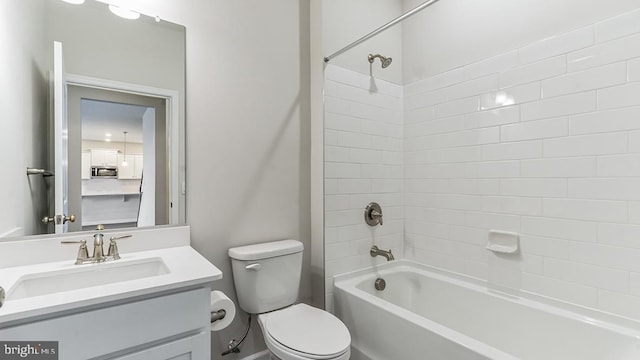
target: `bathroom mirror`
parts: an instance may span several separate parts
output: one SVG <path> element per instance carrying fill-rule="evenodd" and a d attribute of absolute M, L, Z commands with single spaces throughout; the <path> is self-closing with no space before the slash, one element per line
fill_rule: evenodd
<path fill-rule="evenodd" d="M 5 114 L 15 112 L 27 114 L 13 134 L 8 132 L 2 150 L 10 150 L 11 138 L 15 138 L 16 146 L 25 145 L 25 162 L 7 160 L 14 178 L 0 180 L 0 199 L 16 210 L 15 219 L 0 220 L 0 240 L 17 236 L 56 233 L 55 223 L 63 222 L 67 231 L 91 230 L 99 223 L 108 228 L 139 227 L 185 223 L 185 28 L 154 16 L 135 12 L 123 13 L 100 1 L 88 0 L 79 5 L 63 0 L 9 0 L 0 6 L 0 21 L 5 25 L 0 31 L 1 39 L 8 38 L 0 58 L 0 65 L 11 66 L 12 54 L 31 62 L 10 73 L 3 85 L 5 101 L 0 104 Z M 64 116 L 68 124 L 59 135 L 55 135 L 53 116 L 56 112 L 54 91 L 54 41 L 61 44 L 64 67 L 62 72 Z M 66 184 L 67 192 L 63 198 L 69 213 L 57 214 L 54 204 L 61 197 L 57 182 Z M 54 151 L 62 139 L 68 148 L 66 158 Z M 33 168 L 55 174 L 47 177 L 34 170 L 30 176 L 26 168 Z M 17 91 L 11 91 L 9 83 L 20 84 Z M 14 194 L 17 188 L 24 189 L 25 194 Z M 12 109 L 17 104 L 30 109 Z M 75 221 L 64 222 L 65 215 L 68 219 L 73 216 Z"/>

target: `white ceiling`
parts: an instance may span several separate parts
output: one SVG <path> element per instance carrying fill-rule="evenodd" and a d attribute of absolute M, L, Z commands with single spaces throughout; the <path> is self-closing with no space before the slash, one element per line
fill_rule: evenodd
<path fill-rule="evenodd" d="M 136 143 L 143 143 L 142 128 L 142 117 L 149 107 L 119 103 L 82 99 L 81 104 L 82 138 L 84 140 L 105 141 L 105 134 L 110 133 L 113 142 L 124 142 L 124 136 L 123 132 L 127 130 L 127 142 Z"/>

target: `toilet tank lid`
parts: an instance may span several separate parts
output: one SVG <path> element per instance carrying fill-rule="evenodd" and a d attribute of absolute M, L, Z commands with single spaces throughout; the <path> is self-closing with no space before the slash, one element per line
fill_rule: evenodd
<path fill-rule="evenodd" d="M 231 248 L 228 250 L 228 254 L 232 259 L 241 260 L 256 260 L 269 258 L 301 252 L 303 251 L 303 245 L 300 241 L 294 240 L 283 240 L 271 242 L 263 243 Z"/>

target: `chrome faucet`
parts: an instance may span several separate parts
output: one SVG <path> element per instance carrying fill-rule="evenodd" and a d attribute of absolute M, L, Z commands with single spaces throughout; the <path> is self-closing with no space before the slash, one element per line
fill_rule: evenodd
<path fill-rule="evenodd" d="M 393 255 L 391 250 L 386 251 L 384 250 L 379 249 L 376 245 L 373 245 L 370 250 L 370 253 L 371 257 L 382 256 L 384 257 L 389 261 L 395 260 L 394 255 Z"/>
<path fill-rule="evenodd" d="M 90 258 L 88 254 L 88 249 L 86 244 L 86 240 L 64 240 L 60 242 L 63 244 L 75 244 L 79 243 L 80 245 L 75 263 L 77 265 L 81 265 L 87 263 L 98 263 L 110 260 L 117 260 L 121 258 L 117 246 L 116 240 L 133 237 L 130 235 L 126 235 L 118 237 L 111 237 L 107 255 L 105 257 L 103 248 L 104 242 L 104 235 L 100 232 L 105 229 L 103 225 L 99 225 L 96 229 L 98 232 L 93 235 L 94 239 L 93 243 L 94 247 L 92 256 Z"/>

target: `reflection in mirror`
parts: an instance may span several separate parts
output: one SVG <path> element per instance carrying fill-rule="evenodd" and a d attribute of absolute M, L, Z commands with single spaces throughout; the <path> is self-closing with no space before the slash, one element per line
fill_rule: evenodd
<path fill-rule="evenodd" d="M 45 216 L 74 214 L 77 220 L 68 224 L 69 231 L 89 229 L 98 221 L 111 222 L 112 227 L 185 223 L 184 164 L 185 27 L 144 15 L 134 21 L 115 16 L 104 3 L 90 0 L 78 6 L 58 0 L 9 0 L 0 2 L 0 42 L 4 44 L 0 57 L 0 66 L 8 70 L 2 86 L 0 109 L 11 122 L 0 138 L 0 150 L 6 154 L 19 153 L 5 162 L 7 176 L 0 178 L 0 197 L 9 215 L 0 217 L 0 238 L 54 232 L 54 226 L 42 224 L 41 219 Z M 48 178 L 41 175 L 25 176 L 26 167 L 49 170 L 55 168 L 53 127 L 50 86 L 50 72 L 53 68 L 53 41 L 62 42 L 69 100 L 66 104 L 69 116 L 68 143 L 68 174 L 58 174 Z M 84 130 L 91 131 L 90 119 L 107 104 L 113 104 L 117 112 L 124 112 L 127 103 L 143 113 L 142 122 L 154 112 L 156 130 L 163 129 L 149 142 L 135 138 L 146 132 L 114 124 L 111 130 L 114 146 L 107 146 L 103 137 L 100 145 L 95 139 L 83 141 Z M 114 179 L 109 185 L 102 179 L 85 178 L 96 162 L 86 155 L 94 152 L 97 160 L 101 155 L 98 150 L 115 150 L 116 161 L 124 159 L 130 167 L 124 170 L 121 160 L 119 170 L 123 177 Z M 54 214 L 54 179 L 67 175 L 69 214 Z M 161 112 L 148 110 L 155 106 L 128 100 L 119 100 L 84 94 L 109 89 L 128 93 L 160 103 Z M 115 191 L 122 184 L 119 206 L 88 200 L 94 189 Z M 127 131 L 127 152 L 124 154 L 124 131 Z M 104 186 L 95 186 L 94 181 L 103 181 Z M 83 108 L 89 109 L 87 113 L 81 114 Z"/>

